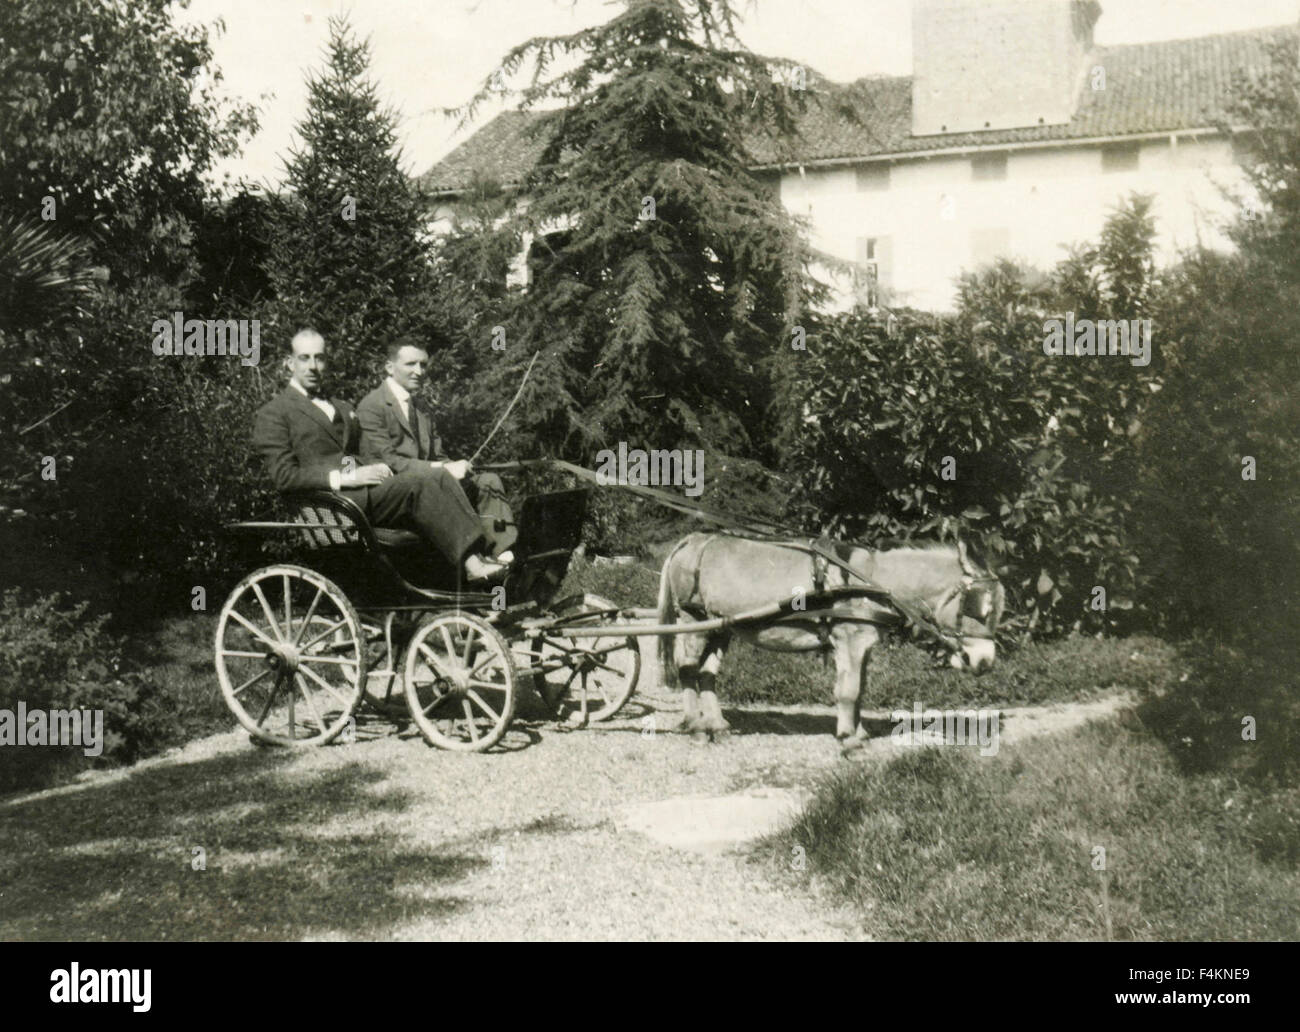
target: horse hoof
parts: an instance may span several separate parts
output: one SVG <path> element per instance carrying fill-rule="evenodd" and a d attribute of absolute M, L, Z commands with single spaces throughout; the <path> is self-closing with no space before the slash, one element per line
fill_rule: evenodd
<path fill-rule="evenodd" d="M 857 736 L 850 736 L 840 741 L 840 752 L 841 756 L 847 758 L 862 750 L 865 746 L 864 740 Z"/>
<path fill-rule="evenodd" d="M 730 737 L 731 731 L 729 726 L 725 728 L 710 728 L 708 732 L 710 736 L 711 741 L 716 742 L 724 742 Z"/>
<path fill-rule="evenodd" d="M 697 719 L 683 715 L 679 720 L 663 729 L 665 733 L 676 734 L 692 734 L 700 728 Z"/>
<path fill-rule="evenodd" d="M 690 734 L 690 739 L 693 745 L 702 746 L 710 744 L 711 740 L 710 733 L 702 729 L 695 729 Z"/>

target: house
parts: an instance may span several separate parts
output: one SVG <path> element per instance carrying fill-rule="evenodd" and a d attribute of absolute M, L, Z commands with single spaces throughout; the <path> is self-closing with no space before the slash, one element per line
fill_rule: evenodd
<path fill-rule="evenodd" d="M 909 77 L 870 77 L 832 88 L 851 101 L 858 119 L 848 121 L 829 105 L 810 106 L 793 147 L 780 154 L 768 141 L 754 142 L 755 173 L 771 182 L 789 211 L 810 219 L 813 246 L 856 265 L 853 280 L 835 282 L 841 306 L 859 300 L 934 309 L 951 308 L 958 274 L 1003 255 L 1051 269 L 1071 242 L 1095 241 L 1109 211 L 1132 190 L 1154 194 L 1160 259 L 1198 242 L 1227 246 L 1217 228 L 1229 205 L 1222 190 L 1241 183 L 1237 151 L 1244 137 L 1224 125 L 1235 81 L 1266 69 L 1275 46 L 1296 45 L 1296 28 L 1287 26 L 1178 40 L 1099 48 L 1092 37 L 1102 8 L 1095 0 L 913 0 L 913 74 Z M 542 147 L 523 132 L 534 115 L 510 111 L 499 116 L 421 177 L 445 217 L 476 173 L 511 186 L 519 182 Z"/>

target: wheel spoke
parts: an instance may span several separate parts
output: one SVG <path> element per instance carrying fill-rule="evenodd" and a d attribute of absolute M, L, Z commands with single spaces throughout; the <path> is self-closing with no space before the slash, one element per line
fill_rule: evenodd
<path fill-rule="evenodd" d="M 491 663 L 496 662 L 499 658 L 496 652 L 492 651 L 483 661 L 469 671 L 468 675 L 471 679 L 478 674 L 483 668 Z"/>
<path fill-rule="evenodd" d="M 462 699 L 463 707 L 471 738 L 476 742 L 481 738 L 476 724 L 472 708 L 468 699 Z"/>
<path fill-rule="evenodd" d="M 426 716 L 430 714 L 449 699 L 455 699 L 455 694 L 450 691 L 442 691 L 444 692 L 419 711 Z"/>
<path fill-rule="evenodd" d="M 283 582 L 284 596 L 285 622 L 285 634 L 286 638 L 291 634 L 293 627 L 291 597 L 290 577 L 288 573 L 285 573 L 282 578 Z"/>
<path fill-rule="evenodd" d="M 229 611 L 229 616 L 238 622 L 257 637 L 273 648 L 277 646 L 278 642 L 267 635 L 265 632 L 258 628 L 237 611 L 232 608 Z"/>
<path fill-rule="evenodd" d="M 281 685 L 284 679 L 282 672 L 276 679 L 271 691 L 268 695 L 266 702 L 256 722 L 259 728 L 270 712 L 271 707 L 279 693 Z"/>
<path fill-rule="evenodd" d="M 295 674 L 295 682 L 302 693 L 304 699 L 307 703 L 313 714 L 321 731 L 324 732 L 326 724 L 315 705 L 314 701 L 309 694 L 306 689 L 305 683 L 300 675 Z"/>
<path fill-rule="evenodd" d="M 237 696 L 243 691 L 265 677 L 272 672 L 272 668 L 268 667 L 255 675 L 233 690 L 231 695 Z"/>
<path fill-rule="evenodd" d="M 422 712 L 426 717 L 436 708 L 450 699 L 455 698 L 454 693 L 448 692 L 444 692 L 426 706 L 422 708 Z"/>
<path fill-rule="evenodd" d="M 228 657 L 245 658 L 264 659 L 271 653 L 265 652 L 257 652 L 234 650 L 221 650 L 220 655 L 224 658 Z"/>
<path fill-rule="evenodd" d="M 471 646 L 476 632 L 474 627 L 471 625 L 466 629 L 465 641 L 462 656 L 462 666 L 469 667 L 470 659 L 472 653 Z"/>
<path fill-rule="evenodd" d="M 345 711 L 350 708 L 350 701 L 341 695 L 327 682 L 309 668 L 301 665 L 298 669 L 304 674 L 311 678 L 336 698 L 344 708 Z"/>
<path fill-rule="evenodd" d="M 318 603 L 324 592 L 322 588 L 317 588 L 316 595 L 308 609 L 307 613 L 302 624 L 294 636 L 293 643 L 297 645 L 306 629 L 310 624 Z"/>
<path fill-rule="evenodd" d="M 272 611 L 259 583 L 254 582 L 251 587 L 260 604 L 277 639 L 282 642 L 285 640 L 284 636 L 281 632 Z"/>
<path fill-rule="evenodd" d="M 421 642 L 419 646 L 420 650 L 430 662 L 439 674 L 445 675 L 447 671 L 442 659 L 429 648 L 425 643 Z"/>
<path fill-rule="evenodd" d="M 305 651 L 327 636 L 345 625 L 349 622 L 346 616 L 344 618 L 335 623 L 307 642 L 302 644 L 299 648 Z"/>
<path fill-rule="evenodd" d="M 500 718 L 500 714 L 495 711 L 473 690 L 468 690 L 467 695 L 468 699 L 473 701 L 495 724 Z"/>
<path fill-rule="evenodd" d="M 439 630 L 444 643 L 447 657 L 454 660 L 457 654 L 457 652 L 449 632 L 445 624 L 440 624 Z"/>

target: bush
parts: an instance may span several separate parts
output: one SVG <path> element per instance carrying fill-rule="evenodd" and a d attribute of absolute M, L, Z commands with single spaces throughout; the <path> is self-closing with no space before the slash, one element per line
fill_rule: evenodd
<path fill-rule="evenodd" d="M 1078 385 L 1065 379 L 1059 362 L 1041 353 L 1041 328 L 1015 352 L 954 337 L 955 328 L 936 319 L 906 316 L 894 332 L 860 312 L 827 320 L 795 370 L 792 389 L 803 408 L 787 435 L 786 466 L 801 485 L 802 523 L 872 544 L 884 538 L 961 535 L 982 542 L 992 567 L 1006 574 L 1014 612 L 1023 613 L 1023 627 L 1041 632 L 1109 626 L 1114 611 L 1132 603 L 1138 559 L 1128 539 L 1129 506 L 1102 478 L 1104 458 L 1088 447 L 1088 423 L 1093 417 Z M 1108 611 L 1089 608 L 1094 585 L 1106 587 Z"/>
<path fill-rule="evenodd" d="M 16 714 L 19 701 L 29 710 L 75 709 L 104 711 L 102 753 L 93 761 L 99 764 L 133 761 L 173 736 L 177 726 L 177 713 L 160 688 L 123 658 L 123 642 L 104 632 L 105 617 L 88 617 L 86 603 L 71 605 L 62 597 L 49 594 L 25 601 L 14 588 L 0 598 L 0 708 Z M 0 746 L 0 792 L 37 786 L 92 763 L 79 747 L 22 747 Z"/>

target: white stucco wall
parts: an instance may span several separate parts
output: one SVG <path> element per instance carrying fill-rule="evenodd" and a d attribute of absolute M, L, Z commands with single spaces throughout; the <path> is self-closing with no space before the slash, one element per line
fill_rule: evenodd
<path fill-rule="evenodd" d="M 1102 172 L 1102 147 L 1095 145 L 1007 151 L 1006 179 L 975 181 L 969 154 L 908 159 L 891 164 L 888 189 L 860 189 L 854 167 L 811 168 L 782 175 L 779 194 L 790 212 L 811 218 L 814 246 L 849 262 L 861 259 L 865 238 L 876 238 L 884 302 L 942 311 L 952 307 L 955 277 L 999 250 L 1047 271 L 1064 255 L 1063 244 L 1096 241 L 1108 212 L 1131 190 L 1154 194 L 1159 256 L 1166 263 L 1199 238 L 1212 246 L 1227 247 L 1216 225 L 1229 208 L 1215 184 L 1240 182 L 1230 143 L 1222 138 L 1181 136 L 1140 142 L 1137 169 Z M 840 284 L 839 308 L 852 302 L 847 282 Z"/>

